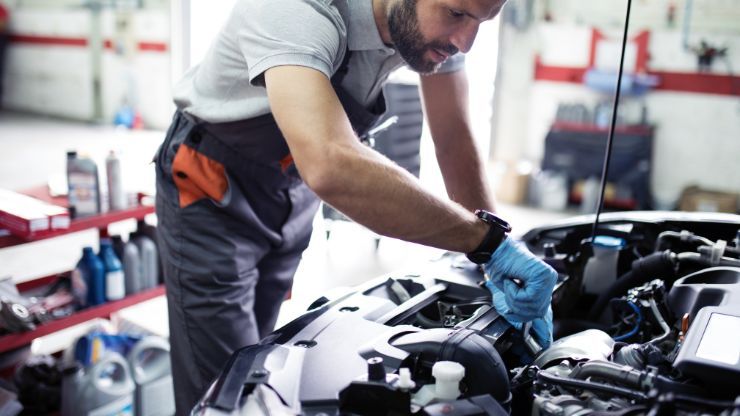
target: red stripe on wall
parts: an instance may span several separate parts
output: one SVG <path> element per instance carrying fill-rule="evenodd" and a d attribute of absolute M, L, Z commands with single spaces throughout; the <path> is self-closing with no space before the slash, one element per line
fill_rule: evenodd
<path fill-rule="evenodd" d="M 31 35 L 14 34 L 10 36 L 10 41 L 14 43 L 32 44 L 36 45 L 86 47 L 88 46 L 88 39 L 84 38 L 73 38 Z M 163 42 L 140 42 L 136 45 L 140 51 L 155 52 L 166 52 L 169 46 Z M 114 43 L 111 39 L 106 39 L 103 45 L 105 49 L 112 50 L 114 47 Z"/>
<path fill-rule="evenodd" d="M 42 45 L 65 46 L 85 47 L 88 43 L 86 38 L 76 38 L 54 37 L 46 36 L 28 35 L 12 34 L 10 37 L 10 41 L 14 43 L 20 43 Z"/>
<path fill-rule="evenodd" d="M 740 76 L 725 75 L 704 73 L 683 73 L 660 71 L 649 71 L 648 75 L 656 75 L 659 79 L 659 83 L 653 90 L 711 94 L 736 96 L 740 94 Z M 535 62 L 535 80 L 582 84 L 584 75 L 588 68 L 552 66 L 545 65 L 537 58 Z"/>
<path fill-rule="evenodd" d="M 138 47 L 140 51 L 166 52 L 168 49 L 168 45 L 164 43 L 154 42 L 139 42 Z"/>
<path fill-rule="evenodd" d="M 534 76 L 535 80 L 575 83 L 582 84 L 586 69 L 587 68 L 571 67 L 550 66 L 542 64 L 540 58 L 536 56 L 535 61 L 535 71 Z"/>
<path fill-rule="evenodd" d="M 660 72 L 650 72 L 651 75 L 658 75 L 660 84 L 655 88 L 658 90 L 664 90 L 688 92 L 727 95 L 735 96 L 740 95 L 740 76 L 723 75 L 699 73 L 682 73 Z"/>

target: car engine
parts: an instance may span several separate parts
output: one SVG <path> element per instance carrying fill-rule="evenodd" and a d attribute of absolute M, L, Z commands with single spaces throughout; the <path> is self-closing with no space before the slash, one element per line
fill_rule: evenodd
<path fill-rule="evenodd" d="M 192 414 L 202 415 L 559 415 L 740 415 L 740 215 L 665 212 L 603 213 L 595 238 L 591 238 L 594 216 L 583 216 L 531 230 L 521 238 L 528 248 L 558 271 L 559 279 L 553 291 L 554 343 L 543 350 L 524 329 L 516 330 L 492 307 L 490 292 L 482 285 L 483 273 L 463 256 L 450 253 L 415 270 L 389 274 L 337 295 L 318 298 L 307 312 L 254 345 L 237 350 Z"/>

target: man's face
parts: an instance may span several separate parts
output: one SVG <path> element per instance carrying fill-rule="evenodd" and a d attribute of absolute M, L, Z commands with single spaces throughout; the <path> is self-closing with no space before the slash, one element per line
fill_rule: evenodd
<path fill-rule="evenodd" d="M 467 52 L 471 47 L 480 23 L 493 18 L 500 10 L 506 0 L 398 0 L 390 6 L 388 19 L 390 35 L 396 49 L 412 70 L 421 73 L 433 73 L 450 56 L 460 51 Z"/>
<path fill-rule="evenodd" d="M 426 42 L 420 30 L 416 8 L 417 0 L 400 0 L 392 6 L 389 12 L 389 29 L 394 46 L 411 69 L 420 73 L 430 73 L 436 71 L 443 61 L 435 61 L 427 58 L 428 53 L 437 49 L 451 56 L 459 51 L 454 45 L 438 41 Z"/>

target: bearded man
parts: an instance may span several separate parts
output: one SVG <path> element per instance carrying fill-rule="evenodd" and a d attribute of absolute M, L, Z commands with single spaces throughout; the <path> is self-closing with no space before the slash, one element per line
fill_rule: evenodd
<path fill-rule="evenodd" d="M 505 237 L 509 226 L 493 214 L 494 204 L 468 120 L 464 54 L 470 50 L 480 25 L 500 13 L 504 0 L 239 0 L 203 60 L 175 86 L 174 97 L 178 110 L 157 156 L 157 216 L 168 301 L 172 366 L 178 414 L 187 414 L 235 349 L 255 343 L 272 331 L 280 307 L 311 234 L 311 225 L 320 199 L 378 234 L 461 253 L 490 270 L 506 270 L 498 290 L 506 294 L 507 307 L 521 319 L 532 320 L 547 314 L 555 272 Z M 382 87 L 389 73 L 404 65 L 421 74 L 420 85 L 424 107 L 449 199 L 429 193 L 419 185 L 417 179 L 357 139 L 377 123 L 385 109 Z"/>

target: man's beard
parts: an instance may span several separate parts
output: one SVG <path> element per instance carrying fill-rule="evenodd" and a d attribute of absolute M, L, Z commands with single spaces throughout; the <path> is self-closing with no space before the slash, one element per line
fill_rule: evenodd
<path fill-rule="evenodd" d="M 435 42 L 425 43 L 420 31 L 419 26 L 418 17 L 416 11 L 416 0 L 401 0 L 391 7 L 388 20 L 390 33 L 395 48 L 411 69 L 422 74 L 435 72 L 441 64 L 436 63 L 425 58 L 425 54 L 432 49 L 437 49 L 452 55 L 458 52 L 458 49 L 452 45 L 439 42 Z"/>

